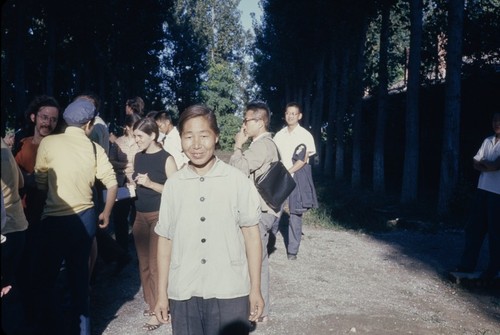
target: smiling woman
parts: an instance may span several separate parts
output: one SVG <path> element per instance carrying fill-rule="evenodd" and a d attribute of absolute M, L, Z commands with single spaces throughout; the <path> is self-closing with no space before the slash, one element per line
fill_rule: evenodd
<path fill-rule="evenodd" d="M 154 330 L 161 326 L 153 312 L 155 306 L 158 287 L 156 278 L 157 274 L 157 246 L 158 238 L 153 229 L 157 222 L 158 218 L 161 196 L 166 180 L 172 176 L 178 169 L 172 156 L 162 148 L 158 142 L 159 130 L 155 121 L 151 118 L 145 118 L 136 122 L 133 127 L 134 138 L 140 151 L 135 155 L 133 180 L 136 184 L 136 217 L 133 227 L 133 232 L 139 264 L 139 270 L 144 299 L 147 307 L 142 314 L 150 319 L 143 326 L 143 330 Z"/>

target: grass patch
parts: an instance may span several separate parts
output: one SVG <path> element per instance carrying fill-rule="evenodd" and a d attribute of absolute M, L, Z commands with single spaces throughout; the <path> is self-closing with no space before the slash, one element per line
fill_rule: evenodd
<path fill-rule="evenodd" d="M 384 232 L 396 229 L 405 229 L 432 232 L 444 227 L 463 227 L 466 217 L 465 213 L 469 199 L 460 199 L 460 205 L 454 204 L 463 209 L 446 218 L 439 218 L 436 213 L 435 201 L 430 197 L 411 204 L 404 205 L 400 204 L 398 195 L 390 195 L 382 196 L 366 189 L 354 189 L 346 182 L 336 182 L 321 176 L 314 176 L 315 185 L 318 196 L 319 208 L 307 212 L 304 217 L 304 222 L 311 225 L 337 229 L 345 229 L 369 232 Z"/>

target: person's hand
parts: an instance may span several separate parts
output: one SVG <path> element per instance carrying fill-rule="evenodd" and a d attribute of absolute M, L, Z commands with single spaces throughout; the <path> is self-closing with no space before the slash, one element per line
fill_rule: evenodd
<path fill-rule="evenodd" d="M 147 173 L 145 174 L 141 174 L 139 173 L 135 179 L 136 180 L 134 180 L 137 185 L 141 185 L 147 188 L 151 181 Z"/>
<path fill-rule="evenodd" d="M 3 139 L 6 145 L 12 150 L 15 142 L 15 134 L 12 132 L 8 132 Z"/>
<path fill-rule="evenodd" d="M 242 126 L 242 128 L 240 128 L 239 132 L 237 132 L 234 139 L 235 139 L 235 147 L 241 149 L 244 144 L 248 139 L 249 138 L 248 135 L 247 135 Z"/>
<path fill-rule="evenodd" d="M 109 142 L 113 144 L 116 142 L 117 137 L 114 133 L 110 133 L 109 136 Z"/>
<path fill-rule="evenodd" d="M 100 213 L 98 219 L 98 223 L 99 227 L 103 229 L 107 227 L 109 224 L 109 215 L 107 215 L 104 213 Z"/>
<path fill-rule="evenodd" d="M 257 322 L 258 318 L 262 315 L 264 306 L 264 301 L 260 292 L 253 292 L 251 291 L 249 296 L 250 308 L 250 312 L 249 321 L 253 322 Z"/>
<path fill-rule="evenodd" d="M 165 297 L 159 297 L 157 303 L 155 307 L 154 312 L 159 322 L 164 323 L 164 324 L 169 322 L 170 320 L 170 316 L 169 305 L 167 296 L 163 296 Z"/>
<path fill-rule="evenodd" d="M 4 287 L 2 287 L 1 292 L 0 298 L 1 297 L 2 297 L 9 293 L 10 289 L 11 291 L 12 286 L 10 285 Z"/>

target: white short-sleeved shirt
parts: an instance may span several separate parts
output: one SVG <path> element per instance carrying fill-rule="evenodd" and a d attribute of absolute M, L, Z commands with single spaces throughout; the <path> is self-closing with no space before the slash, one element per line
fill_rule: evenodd
<path fill-rule="evenodd" d="M 163 148 L 172 155 L 176 163 L 178 169 L 180 169 L 184 164 L 188 162 L 188 159 L 182 151 L 180 135 L 176 127 L 173 127 L 169 134 L 165 135 L 162 140 L 161 140 L 163 144 Z"/>
<path fill-rule="evenodd" d="M 474 157 L 475 160 L 480 161 L 484 159 L 489 161 L 493 161 L 500 157 L 500 142 L 495 143 L 495 136 L 490 136 L 484 140 L 478 152 Z M 478 188 L 487 191 L 498 194 L 500 194 L 500 170 L 495 171 L 487 172 L 481 172 L 478 183 Z"/>
<path fill-rule="evenodd" d="M 284 127 L 284 128 L 277 132 L 273 139 L 278 147 L 280 152 L 281 158 L 283 163 L 287 169 L 291 168 L 293 165 L 292 156 L 293 158 L 294 151 L 299 144 L 306 144 L 306 149 L 309 153 L 309 157 L 316 153 L 315 143 L 313 137 L 309 131 L 299 125 L 297 125 L 292 132 L 288 132 L 288 127 Z"/>
<path fill-rule="evenodd" d="M 158 223 L 155 229 L 156 234 L 172 240 L 172 249 L 168 285 L 168 295 L 170 299 L 185 300 L 194 297 L 228 299 L 246 296 L 250 291 L 250 281 L 244 240 L 241 227 L 257 225 L 261 214 L 259 195 L 253 183 L 239 170 L 217 159 L 211 170 L 204 176 L 197 175 L 189 165 L 184 167 L 167 180 L 163 191 Z"/>

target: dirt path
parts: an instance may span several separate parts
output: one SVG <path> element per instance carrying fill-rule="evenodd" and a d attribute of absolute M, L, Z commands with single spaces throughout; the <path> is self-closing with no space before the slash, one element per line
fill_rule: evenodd
<path fill-rule="evenodd" d="M 461 232 L 451 231 L 429 234 L 407 231 L 368 235 L 352 232 L 331 230 L 306 226 L 298 259 L 294 261 L 287 260 L 282 238 L 278 234 L 277 249 L 270 257 L 271 269 L 271 321 L 266 324 L 259 324 L 252 334 L 259 335 L 338 334 L 489 334 L 500 334 L 500 296 L 498 288 L 486 290 L 482 289 L 466 290 L 453 284 L 442 278 L 441 273 L 455 264 L 460 251 L 462 236 Z M 105 271 L 101 272 L 97 283 L 92 292 L 93 334 L 144 334 L 140 327 L 147 319 L 141 315 L 144 305 L 139 287 L 137 265 L 134 260 L 119 277 L 112 277 Z M 154 334 L 171 334 L 170 326 L 162 326 Z"/>

